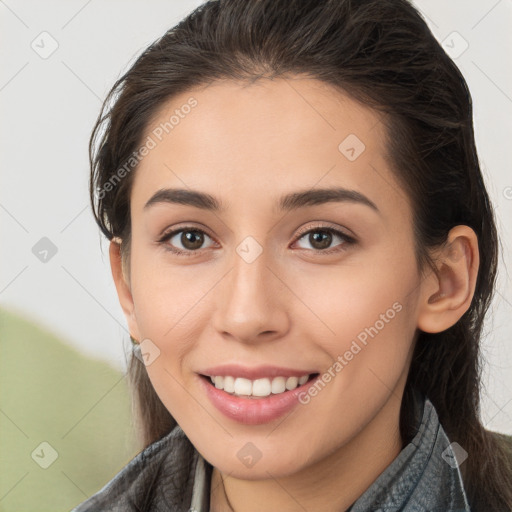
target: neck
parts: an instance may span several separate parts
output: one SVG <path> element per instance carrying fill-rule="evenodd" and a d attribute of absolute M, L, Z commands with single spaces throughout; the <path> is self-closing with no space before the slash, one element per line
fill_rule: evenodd
<path fill-rule="evenodd" d="M 210 507 L 212 512 L 255 512 L 263 510 L 279 510 L 283 512 L 297 512 L 305 510 L 323 510 L 327 512 L 346 511 L 364 492 L 398 455 L 402 448 L 399 425 L 401 401 L 393 393 L 386 403 L 369 423 L 347 443 L 320 461 L 286 477 L 261 480 L 241 480 L 222 473 L 214 467 L 212 472 Z"/>

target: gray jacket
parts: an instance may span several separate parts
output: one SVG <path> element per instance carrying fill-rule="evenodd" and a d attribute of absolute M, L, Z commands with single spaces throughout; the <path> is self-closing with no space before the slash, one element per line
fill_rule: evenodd
<path fill-rule="evenodd" d="M 439 422 L 435 408 L 429 400 L 418 394 L 420 402 L 417 433 L 387 468 L 349 509 L 350 512 L 457 512 L 470 511 L 459 468 L 464 458 L 464 450 L 455 443 L 451 444 Z M 209 512 L 210 483 L 213 467 L 197 452 L 180 427 L 176 426 L 170 433 L 141 452 L 97 493 L 75 508 L 70 512 L 140 512 L 144 511 L 159 512 Z"/>

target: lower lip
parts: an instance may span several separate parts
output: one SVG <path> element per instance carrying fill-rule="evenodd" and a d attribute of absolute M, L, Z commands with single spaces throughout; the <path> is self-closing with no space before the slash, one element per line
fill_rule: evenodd
<path fill-rule="evenodd" d="M 248 425 L 254 425 L 268 423 L 280 417 L 290 411 L 299 404 L 299 395 L 305 392 L 318 379 L 320 375 L 317 376 L 293 390 L 262 398 L 244 398 L 232 395 L 212 385 L 209 377 L 199 376 L 206 393 L 213 405 L 227 417 L 240 423 Z"/>

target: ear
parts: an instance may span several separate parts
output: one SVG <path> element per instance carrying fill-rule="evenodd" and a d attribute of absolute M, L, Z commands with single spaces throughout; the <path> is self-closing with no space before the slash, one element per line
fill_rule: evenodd
<path fill-rule="evenodd" d="M 110 243 L 109 252 L 110 261 L 112 274 L 121 307 L 125 315 L 127 321 L 130 334 L 134 339 L 140 342 L 141 340 L 135 314 L 134 305 L 129 282 L 129 276 L 126 276 L 123 268 L 120 247 L 121 247 L 119 239 L 112 239 Z"/>
<path fill-rule="evenodd" d="M 437 270 L 426 277 L 422 285 L 418 316 L 418 328 L 425 332 L 432 333 L 442 332 L 455 324 L 469 308 L 473 297 L 478 273 L 479 261 L 478 239 L 475 233 L 469 226 L 460 225 L 451 229 L 446 243 L 435 258 Z"/>

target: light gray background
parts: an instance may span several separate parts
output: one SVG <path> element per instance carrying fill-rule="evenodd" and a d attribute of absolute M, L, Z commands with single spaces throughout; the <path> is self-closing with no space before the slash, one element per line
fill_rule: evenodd
<path fill-rule="evenodd" d="M 106 360 L 124 371 L 129 341 L 124 319 L 111 278 L 107 244 L 103 242 L 101 250 L 99 231 L 93 221 L 88 202 L 88 139 L 101 104 L 109 88 L 142 50 L 201 2 L 189 0 L 171 1 L 82 0 L 78 1 L 0 0 L 1 65 L 0 70 L 0 146 L 2 169 L 0 180 L 0 220 L 2 231 L 0 278 L 0 305 L 22 313 L 64 338 L 85 354 Z M 512 312 L 512 286 L 507 270 L 511 264 L 512 198 L 511 147 L 512 125 L 512 74 L 510 69 L 512 0 L 422 0 L 416 2 L 438 40 L 443 41 L 467 79 L 474 102 L 477 145 L 488 188 L 495 207 L 504 251 L 501 256 L 498 292 L 486 324 L 483 408 L 483 418 L 488 428 L 512 434 L 512 342 L 510 332 Z M 33 254 L 32 248 L 43 237 L 49 237 L 58 252 L 44 264 Z M 59 47 L 48 58 L 42 58 L 52 45 Z"/>

